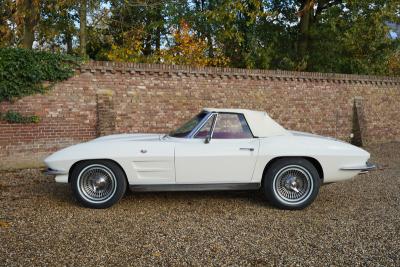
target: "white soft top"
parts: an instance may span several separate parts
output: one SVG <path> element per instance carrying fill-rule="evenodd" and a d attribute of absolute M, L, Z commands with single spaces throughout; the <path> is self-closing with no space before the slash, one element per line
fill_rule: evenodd
<path fill-rule="evenodd" d="M 205 108 L 204 111 L 210 112 L 214 112 L 239 113 L 244 115 L 254 136 L 257 137 L 268 137 L 282 135 L 290 135 L 292 134 L 276 122 L 271 118 L 270 118 L 266 112 L 262 111 L 256 111 L 245 109 L 227 109 L 209 108 Z"/>

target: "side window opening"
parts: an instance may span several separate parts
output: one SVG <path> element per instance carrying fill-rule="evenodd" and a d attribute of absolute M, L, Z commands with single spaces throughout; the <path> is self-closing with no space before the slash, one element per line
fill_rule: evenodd
<path fill-rule="evenodd" d="M 225 113 L 220 113 L 217 118 L 217 120 L 214 129 L 212 139 L 244 139 L 253 138 L 251 131 L 245 119 L 243 114 Z"/>

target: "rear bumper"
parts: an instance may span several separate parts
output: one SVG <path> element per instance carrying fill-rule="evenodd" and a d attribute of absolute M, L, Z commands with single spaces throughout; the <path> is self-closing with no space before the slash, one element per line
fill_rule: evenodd
<path fill-rule="evenodd" d="M 354 166 L 344 167 L 340 168 L 340 170 L 349 171 L 359 171 L 360 173 L 361 174 L 366 173 L 370 171 L 374 170 L 378 167 L 376 165 L 369 162 L 366 162 L 366 164 L 361 166 Z"/>

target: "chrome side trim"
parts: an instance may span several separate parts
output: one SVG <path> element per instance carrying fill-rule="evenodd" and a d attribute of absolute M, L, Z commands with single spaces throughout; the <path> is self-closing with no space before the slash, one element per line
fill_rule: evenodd
<path fill-rule="evenodd" d="M 367 173 L 369 171 L 376 169 L 377 167 L 376 165 L 368 162 L 366 164 L 362 166 L 358 166 L 344 167 L 340 168 L 340 170 L 349 171 L 360 171 L 362 173 Z"/>
<path fill-rule="evenodd" d="M 68 171 L 60 170 L 56 170 L 48 168 L 49 169 L 47 169 L 42 172 L 46 175 L 67 175 L 68 173 Z"/>
<path fill-rule="evenodd" d="M 130 189 L 133 191 L 150 192 L 177 191 L 215 191 L 238 190 L 256 190 L 261 187 L 261 183 L 220 183 L 218 184 L 166 184 L 162 185 L 158 184 L 134 185 L 130 185 Z"/>

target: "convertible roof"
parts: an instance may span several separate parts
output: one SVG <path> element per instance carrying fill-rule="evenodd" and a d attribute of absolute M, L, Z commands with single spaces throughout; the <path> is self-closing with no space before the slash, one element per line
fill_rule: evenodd
<path fill-rule="evenodd" d="M 202 110 L 209 112 L 226 113 L 238 113 L 244 115 L 254 136 L 259 137 L 268 137 L 282 135 L 291 135 L 291 133 L 285 129 L 271 118 L 270 118 L 266 112 L 262 111 L 256 111 L 245 109 L 226 109 L 210 108 L 206 108 Z"/>

